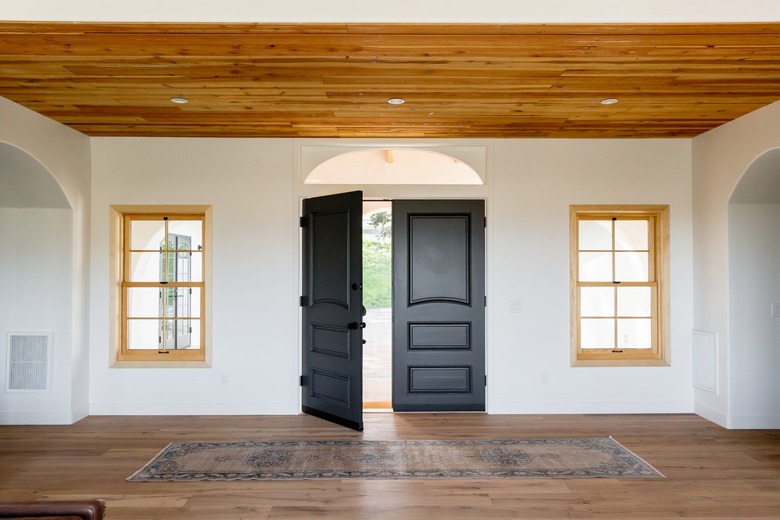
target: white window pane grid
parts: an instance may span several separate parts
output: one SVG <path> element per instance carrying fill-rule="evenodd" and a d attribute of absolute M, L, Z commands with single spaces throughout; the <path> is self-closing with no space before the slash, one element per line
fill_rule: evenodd
<path fill-rule="evenodd" d="M 650 281 L 651 274 L 650 263 L 649 238 L 648 234 L 650 221 L 644 219 L 634 220 L 579 220 L 578 241 L 578 281 L 589 282 L 615 281 L 622 282 L 643 282 Z"/>

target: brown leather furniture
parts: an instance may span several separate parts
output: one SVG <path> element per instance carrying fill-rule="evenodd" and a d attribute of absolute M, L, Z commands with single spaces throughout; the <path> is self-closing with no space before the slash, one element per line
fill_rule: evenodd
<path fill-rule="evenodd" d="M 12 503 L 0 502 L 0 518 L 10 518 L 19 520 L 26 519 L 71 520 L 104 520 L 105 504 L 101 499 L 100 500 L 54 501 L 22 502 Z"/>

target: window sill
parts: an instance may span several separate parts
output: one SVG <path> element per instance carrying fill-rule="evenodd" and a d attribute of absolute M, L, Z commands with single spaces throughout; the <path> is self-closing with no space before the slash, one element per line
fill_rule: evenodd
<path fill-rule="evenodd" d="M 587 360 L 572 360 L 571 366 L 574 367 L 668 367 L 672 365 L 668 360 L 662 359 L 618 359 L 612 360 L 591 359 Z"/>
<path fill-rule="evenodd" d="M 110 368 L 128 368 L 132 369 L 141 368 L 148 368 L 152 369 L 159 368 L 211 368 L 211 364 L 206 361 L 192 361 L 182 360 L 160 361 L 121 360 L 123 361 L 114 361 L 110 366 Z"/>

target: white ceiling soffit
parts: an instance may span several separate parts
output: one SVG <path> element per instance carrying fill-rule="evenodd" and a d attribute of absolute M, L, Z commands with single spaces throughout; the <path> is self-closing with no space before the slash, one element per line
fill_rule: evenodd
<path fill-rule="evenodd" d="M 304 184 L 379 185 L 485 185 L 486 158 L 487 147 L 483 145 L 421 147 L 357 147 L 302 145 L 301 150 L 301 177 Z"/>
<path fill-rule="evenodd" d="M 193 2 L 189 0 L 133 0 L 4 0 L 0 5 L 0 19 L 11 21 L 29 20 L 34 21 L 250 22 L 273 22 L 310 23 L 316 22 L 389 23 L 692 23 L 721 22 L 767 22 L 780 21 L 780 0 L 657 0 L 649 1 L 611 0 L 467 0 L 396 0 L 389 9 L 388 3 L 376 0 L 328 0 L 300 0 L 289 2 L 260 2 L 256 0 L 222 0 L 218 2 Z"/>

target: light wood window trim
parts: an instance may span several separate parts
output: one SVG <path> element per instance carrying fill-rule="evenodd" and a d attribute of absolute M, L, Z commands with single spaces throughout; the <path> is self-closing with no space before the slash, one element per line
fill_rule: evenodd
<path fill-rule="evenodd" d="M 110 262 L 111 266 L 110 301 L 109 309 L 111 316 L 109 333 L 111 346 L 109 364 L 115 368 L 205 368 L 211 366 L 210 288 L 211 284 L 211 206 L 189 205 L 117 206 L 110 207 Z M 124 266 L 129 264 L 129 238 L 125 232 L 127 216 L 137 220 L 155 220 L 165 215 L 181 219 L 201 220 L 203 224 L 203 237 L 202 262 L 203 270 L 201 282 L 170 282 L 163 284 L 156 282 L 129 282 L 125 281 Z M 200 349 L 168 350 L 169 354 L 159 354 L 157 350 L 127 350 L 127 314 L 125 310 L 126 290 L 130 287 L 170 287 L 198 287 L 201 291 L 199 324 L 201 337 Z"/>
<path fill-rule="evenodd" d="M 669 287 L 669 205 L 571 205 L 570 210 L 570 306 L 571 366 L 670 366 L 670 310 Z M 654 325 L 652 329 L 652 349 L 615 351 L 608 349 L 591 349 L 583 350 L 579 348 L 580 323 L 579 290 L 580 286 L 608 286 L 604 283 L 578 282 L 579 260 L 579 221 L 585 219 L 612 219 L 613 217 L 624 218 L 651 218 L 652 230 L 649 234 L 649 248 L 652 257 L 649 263 L 651 283 L 620 282 L 620 287 L 637 286 L 651 286 L 653 298 L 652 307 Z"/>

